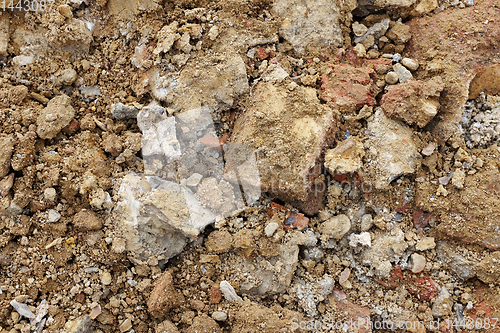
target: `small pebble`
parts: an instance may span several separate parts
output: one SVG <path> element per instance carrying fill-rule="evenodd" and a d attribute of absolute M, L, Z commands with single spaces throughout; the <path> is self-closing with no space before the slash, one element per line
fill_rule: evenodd
<path fill-rule="evenodd" d="M 357 23 L 359 22 L 354 22 L 352 25 L 352 29 L 354 34 L 359 37 L 364 35 L 367 32 L 368 28 L 363 24 Z"/>
<path fill-rule="evenodd" d="M 264 230 L 267 237 L 271 237 L 275 232 L 278 228 L 279 227 L 278 223 L 274 222 L 270 222 L 265 228 L 265 230 Z"/>
<path fill-rule="evenodd" d="M 426 265 L 426 258 L 423 256 L 417 253 L 413 253 L 411 256 L 411 260 L 412 264 L 411 269 L 413 273 L 419 273 L 423 271 Z"/>
<path fill-rule="evenodd" d="M 123 321 L 119 328 L 120 330 L 120 332 L 125 332 L 131 329 L 132 327 L 132 323 L 130 319 L 128 317 L 127 319 Z"/>
<path fill-rule="evenodd" d="M 423 237 L 422 239 L 417 242 L 416 249 L 419 251 L 424 251 L 426 250 L 435 248 L 436 244 L 435 245 L 434 237 Z"/>
<path fill-rule="evenodd" d="M 410 70 L 414 71 L 418 69 L 419 65 L 415 60 L 408 58 L 403 58 L 402 61 L 403 66 L 404 66 Z"/>
<path fill-rule="evenodd" d="M 212 313 L 212 318 L 217 321 L 221 322 L 226 320 L 227 318 L 227 314 L 224 312 L 220 311 L 216 311 Z"/>
<path fill-rule="evenodd" d="M 373 225 L 373 219 L 371 215 L 370 214 L 366 214 L 362 216 L 361 221 L 361 231 L 365 232 L 369 230 Z"/>
<path fill-rule="evenodd" d="M 398 63 L 396 63 L 393 67 L 394 71 L 398 74 L 399 80 L 399 82 L 404 82 L 408 80 L 413 78 L 411 72 L 402 65 Z"/>
<path fill-rule="evenodd" d="M 399 79 L 399 77 L 397 73 L 393 71 L 391 71 L 387 73 L 385 77 L 385 80 L 387 83 L 392 85 L 397 83 Z"/>
<path fill-rule="evenodd" d="M 400 54 L 399 53 L 395 53 L 392 58 L 393 63 L 398 63 L 400 62 L 402 58 Z"/>

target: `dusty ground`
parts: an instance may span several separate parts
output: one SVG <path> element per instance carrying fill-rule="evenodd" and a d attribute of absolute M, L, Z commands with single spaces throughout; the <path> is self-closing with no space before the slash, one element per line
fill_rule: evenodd
<path fill-rule="evenodd" d="M 329 0 L 184 0 L 180 1 L 60 0 L 55 1 L 0 1 L 0 332 L 362 332 L 381 331 L 500 332 L 500 151 L 500 43 L 498 39 L 499 1 Z"/>

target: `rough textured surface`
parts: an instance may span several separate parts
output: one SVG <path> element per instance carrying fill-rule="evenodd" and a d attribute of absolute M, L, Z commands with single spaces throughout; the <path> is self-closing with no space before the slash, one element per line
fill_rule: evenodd
<path fill-rule="evenodd" d="M 353 173 L 362 167 L 362 159 L 364 156 L 364 151 L 363 146 L 359 139 L 354 137 L 350 137 L 342 142 L 334 149 L 327 150 L 325 157 L 325 166 L 329 172 L 333 175 L 337 173 L 343 174 L 346 173 Z"/>
<path fill-rule="evenodd" d="M 401 175 L 413 173 L 419 166 L 421 157 L 417 150 L 412 137 L 412 133 L 409 127 L 397 121 L 392 120 L 386 117 L 381 109 L 379 108 L 368 123 L 368 140 L 365 144 L 369 161 L 363 165 L 363 169 L 370 177 L 366 180 L 372 183 L 378 189 L 388 189 L 391 182 Z"/>
<path fill-rule="evenodd" d="M 37 120 L 37 135 L 44 139 L 52 139 L 66 126 L 70 124 L 70 121 L 74 118 L 75 114 L 73 107 L 71 105 L 71 100 L 67 95 L 62 95 L 53 98 L 41 112 Z"/>
<path fill-rule="evenodd" d="M 263 82 L 255 86 L 251 102 L 247 110 L 236 122 L 231 141 L 235 143 L 243 143 L 255 149 L 256 156 L 263 190 L 270 192 L 287 201 L 296 200 L 302 201 L 306 199 L 314 180 L 319 175 L 314 168 L 324 149 L 332 140 L 336 129 L 335 124 L 335 113 L 331 108 L 321 104 L 317 98 L 314 89 L 301 87 L 289 82 L 289 87 Z"/>
<path fill-rule="evenodd" d="M 372 90 L 375 89 L 373 82 L 370 76 L 374 73 L 373 69 L 366 67 L 356 68 L 347 64 L 342 64 L 338 65 L 332 65 L 332 69 L 330 74 L 321 76 L 321 86 L 322 90 L 321 99 L 328 102 L 331 102 L 335 105 L 340 107 L 360 109 L 364 105 L 375 105 L 375 100 L 373 97 Z M 344 88 L 349 86 L 349 90 Z"/>
<path fill-rule="evenodd" d="M 396 86 L 392 86 L 386 94 L 382 98 L 380 103 L 383 110 L 388 117 L 393 119 L 404 120 L 407 124 L 411 125 L 415 124 L 420 127 L 426 126 L 438 112 L 440 105 L 438 99 L 444 87 L 441 77 L 437 76 L 428 81 L 423 82 L 421 81 L 411 80 Z"/>
<path fill-rule="evenodd" d="M 173 281 L 171 274 L 169 272 L 165 272 L 159 277 L 158 277 L 154 284 L 154 287 L 149 297 L 147 304 L 149 313 L 154 317 L 160 319 L 164 318 L 171 308 L 175 308 L 182 304 L 184 300 L 184 296 L 174 288 Z"/>
<path fill-rule="evenodd" d="M 337 7 L 337 2 L 332 0 L 312 0 L 307 1 L 301 0 L 280 0 L 273 2 L 272 8 L 274 13 L 283 19 L 279 32 L 280 36 L 292 44 L 296 51 L 300 53 L 308 52 L 313 54 L 318 53 L 323 49 L 330 49 L 342 46 L 342 32 L 339 23 L 339 10 Z"/>
<path fill-rule="evenodd" d="M 407 23 L 410 28 L 410 32 L 413 38 L 409 41 L 407 49 L 410 57 L 417 59 L 420 63 L 424 63 L 423 69 L 432 73 L 447 73 L 443 78 L 445 91 L 440 102 L 442 106 L 440 114 L 432 124 L 432 131 L 437 138 L 445 141 L 457 131 L 457 126 L 460 122 L 465 103 L 469 95 L 469 84 L 474 77 L 478 73 L 488 65 L 498 62 L 498 53 L 500 46 L 496 41 L 498 27 L 491 25 L 480 34 L 470 33 L 470 31 L 481 30 L 486 20 L 499 20 L 500 12 L 496 10 L 490 12 L 488 8 L 492 8 L 493 1 L 482 1 L 473 6 L 460 10 L 460 20 L 454 19 L 457 14 L 454 10 L 446 10 L 430 18 L 426 17 L 416 18 Z M 452 38 L 446 37 L 451 30 L 455 34 Z M 435 49 L 433 45 L 438 45 Z"/>

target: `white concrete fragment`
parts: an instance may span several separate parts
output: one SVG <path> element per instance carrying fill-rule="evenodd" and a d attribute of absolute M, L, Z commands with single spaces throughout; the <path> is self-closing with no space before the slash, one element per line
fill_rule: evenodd
<path fill-rule="evenodd" d="M 359 234 L 354 234 L 350 235 L 349 239 L 350 239 L 349 245 L 352 247 L 356 247 L 360 245 L 370 247 L 371 245 L 371 236 L 369 232 L 363 232 Z"/>
<path fill-rule="evenodd" d="M 10 303 L 10 304 L 21 316 L 33 319 L 35 318 L 35 316 L 26 304 L 18 302 L 19 301 L 13 300 Z"/>
<path fill-rule="evenodd" d="M 243 301 L 241 297 L 237 295 L 237 294 L 234 289 L 228 281 L 224 280 L 220 282 L 220 289 L 224 296 L 226 300 L 230 302 L 234 302 L 235 301 L 239 302 Z"/>

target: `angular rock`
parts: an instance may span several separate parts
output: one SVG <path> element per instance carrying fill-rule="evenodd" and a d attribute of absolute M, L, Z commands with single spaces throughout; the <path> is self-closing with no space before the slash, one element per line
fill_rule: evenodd
<path fill-rule="evenodd" d="M 0 84 L 0 107 L 5 108 L 10 107 L 14 104 L 20 104 L 26 97 L 28 93 L 28 89 L 26 86 L 22 85 L 13 86 L 8 84 Z"/>
<path fill-rule="evenodd" d="M 347 64 L 339 64 L 337 65 L 331 65 L 332 72 L 326 76 L 326 74 L 321 77 L 321 88 L 322 90 L 321 99 L 327 102 L 331 102 L 335 105 L 342 107 L 359 109 L 365 105 L 376 105 L 372 92 L 375 88 L 372 80 L 370 76 L 375 73 L 373 69 L 368 67 L 364 67 L 356 68 Z"/>
<path fill-rule="evenodd" d="M 390 20 L 388 19 L 384 19 L 380 22 L 375 24 L 371 27 L 361 36 L 354 39 L 354 44 L 362 43 L 370 36 L 372 36 L 373 40 L 378 43 L 379 38 L 383 36 L 385 34 L 389 27 Z"/>
<path fill-rule="evenodd" d="M 11 163 L 11 158 L 15 142 L 12 136 L 3 134 L 0 137 L 0 178 L 4 178 L 8 173 L 10 169 Z"/>
<path fill-rule="evenodd" d="M 279 31 L 280 36 L 289 42 L 299 54 L 307 52 L 314 54 L 320 53 L 321 49 L 333 49 L 341 46 L 343 41 L 342 36 L 342 32 L 339 21 L 339 10 L 337 6 L 337 2 L 332 0 L 293 1 L 287 0 L 278 0 L 273 3 L 272 8 L 274 14 L 281 17 L 283 21 Z"/>
<path fill-rule="evenodd" d="M 372 183 L 378 189 L 389 189 L 391 182 L 402 175 L 414 173 L 420 164 L 421 157 L 413 140 L 411 129 L 405 125 L 397 121 L 387 118 L 380 107 L 368 122 L 368 129 L 367 131 L 368 139 L 364 146 L 367 150 L 368 162 L 363 165 L 363 169 L 369 177 L 365 180 Z"/>
<path fill-rule="evenodd" d="M 410 32 L 410 28 L 409 26 L 398 21 L 395 24 L 386 34 L 386 36 L 392 40 L 396 45 L 404 44 L 410 40 L 412 36 Z M 399 1 L 401 0 L 397 0 L 395 1 Z"/>
<path fill-rule="evenodd" d="M 182 293 L 177 291 L 174 286 L 172 277 L 170 272 L 166 271 L 159 277 L 158 277 L 154 283 L 154 287 L 151 293 L 147 302 L 148 310 L 149 312 L 154 318 L 161 319 L 165 317 L 171 309 L 173 309 L 181 305 L 184 301 L 184 297 Z"/>
<path fill-rule="evenodd" d="M 53 139 L 61 130 L 61 129 L 67 126 L 75 116 L 75 112 L 71 104 L 71 98 L 64 94 L 63 95 L 57 96 L 50 100 L 46 107 L 41 112 L 37 119 L 37 133 L 40 138 L 47 139 Z"/>
<path fill-rule="evenodd" d="M 353 173 L 362 167 L 362 159 L 364 156 L 364 151 L 363 146 L 359 139 L 351 136 L 338 145 L 335 149 L 327 150 L 325 156 L 325 166 L 332 175 L 339 174 Z"/>
<path fill-rule="evenodd" d="M 261 82 L 254 89 L 250 103 L 245 113 L 236 120 L 230 143 L 242 143 L 255 149 L 262 189 L 267 191 L 289 202 L 294 200 L 303 201 L 307 199 L 319 170 L 315 166 L 321 155 L 324 148 L 332 142 L 332 136 L 335 131 L 333 110 L 319 102 L 314 89 L 298 86 L 291 82 L 288 88 L 282 85 L 276 85 L 266 82 Z"/>
<path fill-rule="evenodd" d="M 19 314 L 20 315 L 27 318 L 33 319 L 36 317 L 26 304 L 18 302 L 19 301 L 14 300 L 10 302 L 10 304 Z"/>
<path fill-rule="evenodd" d="M 434 237 L 424 237 L 418 241 L 416 245 L 416 249 L 419 251 L 423 251 L 435 248 L 436 245 L 434 241 Z"/>
<path fill-rule="evenodd" d="M 241 297 L 239 297 L 234 289 L 228 281 L 224 280 L 220 282 L 220 289 L 222 293 L 223 293 L 226 300 L 230 302 L 236 302 L 234 301 L 240 302 L 242 301 Z"/>
<path fill-rule="evenodd" d="M 443 262 L 446 268 L 462 279 L 465 280 L 472 278 L 476 276 L 476 270 L 477 264 L 476 260 L 467 258 L 461 254 L 453 248 L 445 241 L 438 243 L 437 252 L 438 258 Z"/>
<path fill-rule="evenodd" d="M 73 219 L 73 223 L 76 229 L 84 232 L 94 230 L 100 230 L 103 224 L 101 220 L 93 211 L 84 209 L 79 212 L 80 213 L 75 214 Z"/>
<path fill-rule="evenodd" d="M 168 259 L 180 253 L 188 241 L 194 240 L 206 226 L 214 221 L 216 215 L 202 206 L 189 189 L 172 182 L 166 181 L 154 176 L 143 176 L 131 174 L 123 178 L 119 193 L 122 199 L 117 205 L 115 212 L 115 225 L 117 230 L 126 241 L 126 248 L 136 260 L 145 261 L 154 255 L 159 260 Z"/>
<path fill-rule="evenodd" d="M 488 284 L 500 284 L 500 251 L 496 251 L 486 255 L 477 266 L 477 275 L 478 279 Z"/>
<path fill-rule="evenodd" d="M 403 83 L 404 82 L 409 80 L 413 78 L 411 72 L 402 65 L 399 63 L 398 63 L 394 65 L 393 68 L 395 72 L 398 76 L 399 82 Z"/>
<path fill-rule="evenodd" d="M 459 132 L 458 126 L 461 120 L 465 104 L 469 96 L 469 84 L 473 78 L 485 68 L 497 62 L 497 57 L 500 47 L 497 37 L 500 29 L 498 25 L 488 24 L 487 29 L 483 29 L 486 21 L 493 22 L 500 20 L 500 12 L 496 11 L 490 13 L 489 9 L 493 4 L 493 0 L 488 0 L 460 10 L 446 10 L 430 17 L 416 18 L 406 23 L 410 28 L 412 38 L 408 43 L 405 50 L 407 56 L 418 61 L 422 67 L 433 73 L 446 73 L 442 76 L 446 92 L 440 99 L 441 107 L 439 116 L 431 122 L 431 131 L 440 145 L 454 134 Z M 485 32 L 476 36 L 469 32 L 477 29 Z M 455 34 L 453 39 L 447 38 L 450 30 Z M 439 44 L 439 49 L 433 47 Z"/>

